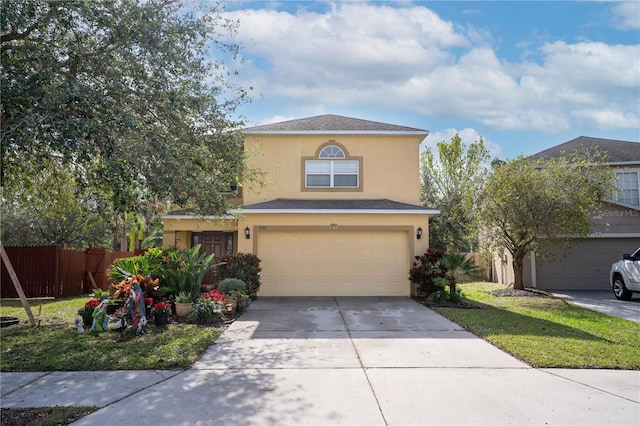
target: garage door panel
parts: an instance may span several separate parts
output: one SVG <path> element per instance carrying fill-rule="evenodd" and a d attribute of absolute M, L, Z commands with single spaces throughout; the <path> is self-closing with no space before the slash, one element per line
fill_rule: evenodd
<path fill-rule="evenodd" d="M 258 241 L 258 255 L 262 260 L 261 288 L 260 295 L 323 296 L 409 295 L 409 283 L 408 279 L 409 257 L 407 231 L 311 231 L 289 232 L 262 231 Z"/>
<path fill-rule="evenodd" d="M 575 243 L 567 250 L 559 244 L 555 247 L 557 253 L 556 258 L 536 259 L 536 265 L 537 287 L 549 290 L 610 290 L 609 273 L 612 263 L 620 259 L 623 253 L 627 253 L 634 250 L 640 244 L 638 239 L 628 238 L 600 238 L 580 241 Z"/>

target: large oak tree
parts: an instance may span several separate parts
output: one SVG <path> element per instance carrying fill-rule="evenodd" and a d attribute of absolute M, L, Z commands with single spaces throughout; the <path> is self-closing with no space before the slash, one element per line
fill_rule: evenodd
<path fill-rule="evenodd" d="M 543 160 L 522 157 L 506 162 L 494 162 L 495 169 L 489 178 L 483 192 L 483 198 L 478 210 L 488 240 L 497 248 L 506 248 L 512 256 L 515 279 L 514 288 L 523 290 L 523 267 L 525 257 L 530 250 L 541 256 L 549 255 L 553 240 L 560 239 L 568 245 L 577 239 L 587 236 L 592 228 L 591 217 L 593 212 L 603 200 L 610 198 L 613 189 L 614 178 L 613 171 L 604 163 L 602 154 L 594 151 L 569 153 L 558 158 Z"/>
<path fill-rule="evenodd" d="M 223 193 L 245 175 L 241 135 L 237 131 L 243 124 L 233 117 L 238 105 L 248 100 L 247 91 L 231 84 L 229 76 L 239 48 L 225 42 L 238 24 L 224 19 L 220 3 L 209 10 L 197 10 L 197 4 L 184 6 L 179 0 L 2 0 L 0 13 L 1 97 L 1 177 L 3 189 L 7 192 L 27 180 L 34 165 L 62 167 L 74 173 L 76 183 L 110 195 L 115 216 L 134 210 L 142 202 L 139 194 L 211 214 L 222 213 L 227 207 Z"/>

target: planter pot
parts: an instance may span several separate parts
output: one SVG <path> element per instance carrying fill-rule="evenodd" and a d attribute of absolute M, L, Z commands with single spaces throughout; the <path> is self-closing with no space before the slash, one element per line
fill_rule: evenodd
<path fill-rule="evenodd" d="M 107 307 L 107 315 L 111 315 L 115 313 L 117 309 L 124 306 L 124 302 L 123 301 L 119 301 L 112 304 L 108 304 Z"/>
<path fill-rule="evenodd" d="M 93 321 L 92 312 L 93 311 L 85 311 L 82 316 L 84 326 L 91 326 Z"/>
<path fill-rule="evenodd" d="M 190 303 L 175 303 L 176 313 L 177 316 L 182 317 L 187 317 L 189 314 L 192 304 Z"/>
<path fill-rule="evenodd" d="M 231 314 L 235 314 L 237 310 L 237 300 L 233 299 L 225 299 L 224 302 L 225 309 L 224 309 L 226 313 Z"/>
<path fill-rule="evenodd" d="M 169 317 L 167 313 L 155 313 L 154 316 L 155 325 L 158 326 L 164 326 L 168 324 L 168 321 Z"/>

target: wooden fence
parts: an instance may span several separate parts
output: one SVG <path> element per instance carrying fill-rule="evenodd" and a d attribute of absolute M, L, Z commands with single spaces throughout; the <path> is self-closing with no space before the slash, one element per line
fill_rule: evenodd
<path fill-rule="evenodd" d="M 140 252 L 108 252 L 104 249 L 90 249 L 86 251 L 67 250 L 53 246 L 31 246 L 27 247 L 4 247 L 22 287 L 27 297 L 67 297 L 90 292 L 94 282 L 97 287 L 107 289 L 107 271 L 115 258 L 128 257 L 141 254 Z M 0 261 L 1 265 L 0 297 L 11 298 L 18 296 L 4 263 Z"/>

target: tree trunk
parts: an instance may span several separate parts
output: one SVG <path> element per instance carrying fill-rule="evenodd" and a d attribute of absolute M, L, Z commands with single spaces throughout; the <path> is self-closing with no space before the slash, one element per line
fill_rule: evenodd
<path fill-rule="evenodd" d="M 514 283 L 514 289 L 522 290 L 524 289 L 523 276 L 523 272 L 524 254 L 515 253 L 514 255 L 513 266 L 515 282 Z"/>
<path fill-rule="evenodd" d="M 113 228 L 112 243 L 112 248 L 114 251 L 118 251 L 119 242 L 118 235 L 119 228 L 118 217 L 119 217 L 118 212 L 114 210 L 113 217 L 112 230 Z"/>
<path fill-rule="evenodd" d="M 126 227 L 126 212 L 123 216 L 122 225 L 122 231 L 120 245 L 120 251 L 124 252 L 128 251 L 128 237 Z"/>

